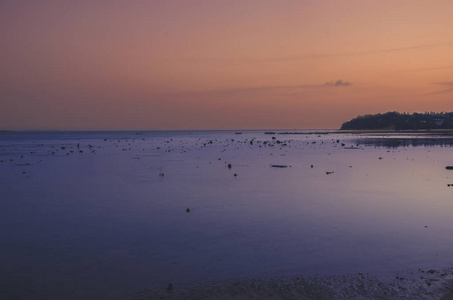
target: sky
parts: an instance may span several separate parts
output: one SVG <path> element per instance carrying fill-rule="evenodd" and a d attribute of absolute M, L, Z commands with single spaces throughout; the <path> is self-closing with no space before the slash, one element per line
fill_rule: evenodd
<path fill-rule="evenodd" d="M 0 130 L 128 130 L 219 129 L 264 129 L 339 128 L 343 122 L 360 115 L 393 111 L 408 112 L 453 111 L 453 1 L 449 0 L 337 0 L 122 0 L 0 0 Z"/>

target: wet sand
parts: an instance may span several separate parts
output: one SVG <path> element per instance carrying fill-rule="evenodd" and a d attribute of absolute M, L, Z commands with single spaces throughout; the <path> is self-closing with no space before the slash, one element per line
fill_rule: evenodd
<path fill-rule="evenodd" d="M 408 300 L 429 300 L 433 299 L 452 300 L 453 293 L 449 293 L 453 285 L 453 269 L 440 271 L 432 270 L 425 271 L 420 270 L 416 272 L 391 278 L 387 277 L 375 277 L 371 275 L 359 273 L 355 275 L 303 277 L 304 275 L 285 278 L 257 279 L 196 285 L 188 287 L 174 287 L 170 290 L 156 288 L 136 295 L 132 295 L 126 299 L 148 300 L 161 299 L 184 299 L 188 300 L 197 299 L 211 299 L 216 300 L 225 299 L 255 299 L 278 300 L 289 299 L 312 300 L 327 300 L 336 299 L 340 300 L 367 299 L 374 299 L 391 300 L 395 299 Z"/>
<path fill-rule="evenodd" d="M 447 294 L 442 297 L 441 300 L 453 300 L 453 292 L 448 294 Z M 452 289 L 453 289 L 453 288 L 449 288 Z"/>

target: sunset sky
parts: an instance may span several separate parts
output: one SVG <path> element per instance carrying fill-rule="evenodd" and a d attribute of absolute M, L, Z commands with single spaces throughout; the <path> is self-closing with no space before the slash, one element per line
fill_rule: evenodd
<path fill-rule="evenodd" d="M 85 130 L 150 129 L 250 129 L 339 128 L 341 123 L 361 114 L 391 111 L 453 111 L 453 0 L 389 0 L 373 1 L 363 0 L 335 1 L 313 0 L 141 0 L 52 0 L 0 0 L 0 129 L 12 130 L 33 129 Z"/>

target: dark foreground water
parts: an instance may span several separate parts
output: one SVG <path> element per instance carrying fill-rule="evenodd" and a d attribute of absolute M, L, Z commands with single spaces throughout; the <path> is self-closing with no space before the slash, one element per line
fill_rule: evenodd
<path fill-rule="evenodd" d="M 370 135 L 297 132 L 301 134 L 266 134 L 262 131 L 245 131 L 241 134 L 225 131 L 204 131 L 200 132 L 114 132 L 0 133 L 0 299 L 91 299 L 126 298 L 215 299 L 227 296 L 262 299 L 300 299 L 304 296 L 321 299 L 359 299 L 365 291 L 383 294 L 380 299 L 417 299 L 433 299 L 447 291 L 452 275 L 453 253 L 453 172 L 444 168 L 453 164 L 452 137 L 430 135 Z M 170 282 L 174 290 L 166 291 Z"/>

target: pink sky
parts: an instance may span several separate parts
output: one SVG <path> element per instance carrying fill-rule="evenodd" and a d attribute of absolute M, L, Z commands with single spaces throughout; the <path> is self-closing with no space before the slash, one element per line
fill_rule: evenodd
<path fill-rule="evenodd" d="M 342 122 L 361 114 L 391 111 L 453 111 L 453 1 L 395 0 L 391 1 L 255 0 L 144 1 L 92 0 L 68 1 L 4 0 L 0 2 L 0 129 L 234 129 L 285 128 L 339 128 Z"/>

